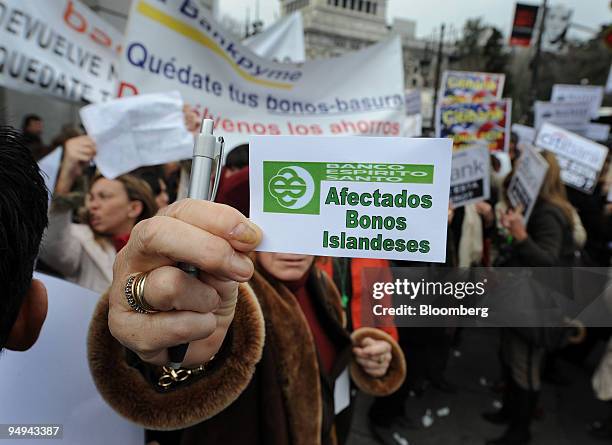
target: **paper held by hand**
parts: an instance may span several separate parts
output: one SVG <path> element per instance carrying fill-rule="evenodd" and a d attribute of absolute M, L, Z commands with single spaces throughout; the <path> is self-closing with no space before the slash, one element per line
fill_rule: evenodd
<path fill-rule="evenodd" d="M 95 140 L 97 151 L 95 161 L 101 173 L 106 177 L 111 179 L 143 166 L 161 164 L 191 158 L 193 148 L 193 137 L 185 127 L 183 112 L 183 101 L 179 93 L 175 92 L 147 94 L 118 99 L 103 103 L 89 105 L 81 109 L 80 116 L 89 136 Z"/>

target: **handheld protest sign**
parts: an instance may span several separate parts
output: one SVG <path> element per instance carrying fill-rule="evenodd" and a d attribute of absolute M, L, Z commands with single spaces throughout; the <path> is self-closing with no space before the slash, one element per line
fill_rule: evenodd
<path fill-rule="evenodd" d="M 435 125 L 436 137 L 449 137 L 453 139 L 455 149 L 464 149 L 479 143 L 487 143 L 490 151 L 507 151 L 509 146 L 511 114 L 512 104 L 511 98 L 480 103 L 440 103 L 436 108 Z"/>
<path fill-rule="evenodd" d="M 590 105 L 587 103 L 581 103 L 559 102 L 555 103 L 551 102 L 536 101 L 534 105 L 534 127 L 538 130 L 546 123 L 553 124 L 571 131 L 586 131 L 590 118 Z"/>
<path fill-rule="evenodd" d="M 485 102 L 491 100 L 498 100 L 502 98 L 505 79 L 505 75 L 497 73 L 474 72 L 464 71 L 444 71 L 441 83 L 440 96 L 440 100 L 448 103 L 452 102 L 473 103 Z"/>
<path fill-rule="evenodd" d="M 490 165 L 489 152 L 486 146 L 479 146 L 453 152 L 452 163 L 451 178 L 450 199 L 452 204 L 455 208 L 482 201 L 490 198 Z"/>
<path fill-rule="evenodd" d="M 515 172 L 510 181 L 507 192 L 508 197 L 513 207 L 523 209 L 523 217 L 526 225 L 536 202 L 546 174 L 549 166 L 545 159 L 534 149 L 528 145 L 519 159 Z"/>
<path fill-rule="evenodd" d="M 536 140 L 536 145 L 541 148 L 554 153 L 561 169 L 561 179 L 565 184 L 585 193 L 592 193 L 596 185 L 607 156 L 608 148 L 551 124 L 544 124 L 538 133 Z"/>
<path fill-rule="evenodd" d="M 355 137 L 252 137 L 250 145 L 250 217 L 265 233 L 258 250 L 302 254 L 437 262 L 445 262 L 452 141 L 447 139 L 371 138 Z"/>

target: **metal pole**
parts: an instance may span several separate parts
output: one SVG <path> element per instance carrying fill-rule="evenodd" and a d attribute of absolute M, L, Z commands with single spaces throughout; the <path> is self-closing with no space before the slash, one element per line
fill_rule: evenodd
<path fill-rule="evenodd" d="M 440 38 L 438 48 L 435 81 L 434 89 L 433 106 L 434 117 L 435 116 L 438 99 L 438 92 L 440 81 L 443 48 L 445 27 L 445 23 L 441 25 Z"/>
<path fill-rule="evenodd" d="M 532 105 L 538 97 L 538 79 L 542 37 L 545 29 L 545 24 L 547 9 L 547 0 L 543 0 L 541 19 L 535 53 L 534 58 L 532 62 L 532 74 L 531 83 L 532 99 Z"/>

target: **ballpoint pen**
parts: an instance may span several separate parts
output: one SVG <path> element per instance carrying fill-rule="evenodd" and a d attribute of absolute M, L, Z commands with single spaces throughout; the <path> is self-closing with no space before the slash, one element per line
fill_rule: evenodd
<path fill-rule="evenodd" d="M 213 136 L 213 128 L 214 122 L 210 119 L 203 119 L 200 131 L 195 140 L 193 154 L 188 197 L 193 199 L 197 199 L 213 201 L 216 195 L 220 177 L 220 165 L 223 154 L 224 141 L 222 137 L 218 137 Z M 168 351 L 169 357 L 169 366 L 174 369 L 180 369 L 187 351 L 189 344 L 185 343 L 174 347 L 170 347 Z M 191 276 L 198 276 L 198 270 L 195 266 L 188 264 L 180 263 L 179 267 Z"/>

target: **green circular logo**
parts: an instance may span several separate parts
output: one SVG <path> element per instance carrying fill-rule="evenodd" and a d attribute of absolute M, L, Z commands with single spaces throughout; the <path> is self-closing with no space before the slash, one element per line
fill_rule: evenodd
<path fill-rule="evenodd" d="M 306 206 L 311 201 L 314 194 L 314 181 L 310 173 L 304 168 L 297 166 L 284 167 L 279 170 L 276 175 L 271 178 L 268 184 L 268 188 L 270 193 L 278 202 L 283 207 L 290 209 L 300 209 Z"/>

